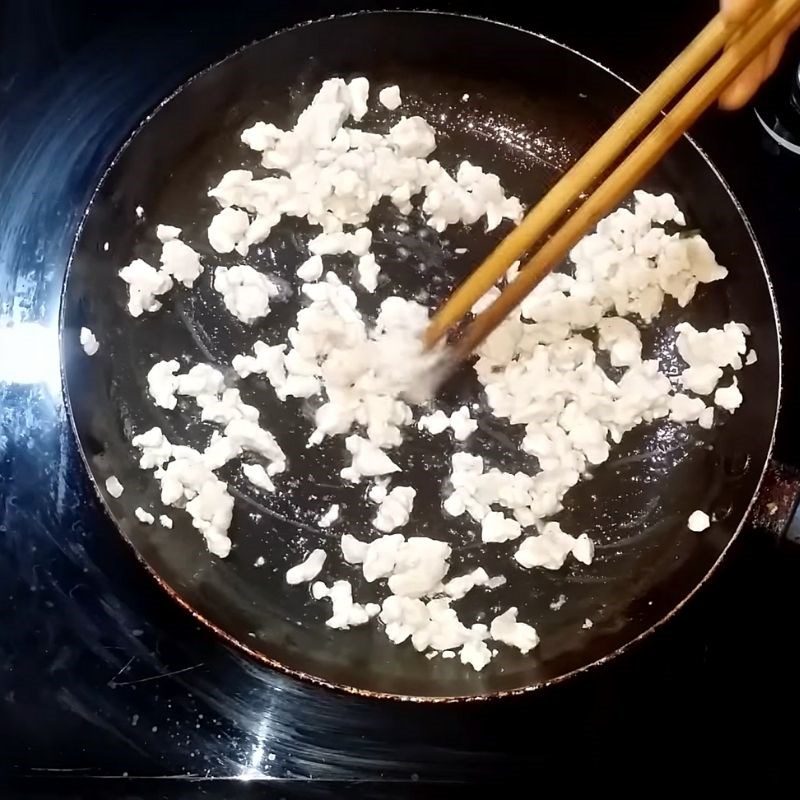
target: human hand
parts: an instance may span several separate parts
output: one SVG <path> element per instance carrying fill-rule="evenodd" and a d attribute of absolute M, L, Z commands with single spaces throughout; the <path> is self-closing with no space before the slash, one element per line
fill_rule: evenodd
<path fill-rule="evenodd" d="M 772 41 L 745 69 L 723 93 L 720 98 L 721 107 L 728 110 L 738 109 L 748 102 L 764 82 L 772 75 L 779 63 L 789 37 L 800 25 L 800 18 L 795 18 Z M 773 0 L 720 0 L 720 6 L 723 17 L 732 22 L 739 22 L 747 18 L 758 5 Z"/>

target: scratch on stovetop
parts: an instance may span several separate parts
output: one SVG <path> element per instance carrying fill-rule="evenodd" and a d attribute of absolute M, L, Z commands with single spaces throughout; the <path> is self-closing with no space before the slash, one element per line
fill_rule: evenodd
<path fill-rule="evenodd" d="M 121 778 L 130 779 L 134 779 L 139 781 L 148 780 L 175 780 L 198 781 L 207 781 L 212 780 L 211 776 L 196 773 L 192 773 L 159 775 L 150 775 L 146 774 L 138 775 L 133 775 L 126 773 L 120 774 L 93 774 L 86 776 L 92 779 L 101 780 L 113 779 L 117 780 Z M 88 767 L 67 768 L 31 767 L 29 772 L 36 773 L 54 773 L 58 774 L 79 773 L 90 773 L 92 768 Z M 236 778 L 238 781 L 238 776 L 231 776 Z"/>
<path fill-rule="evenodd" d="M 139 781 L 156 780 L 173 780 L 191 782 L 202 782 L 210 785 L 229 783 L 240 784 L 263 783 L 270 783 L 280 780 L 287 780 L 286 777 L 261 773 L 243 775 L 220 775 L 189 773 L 185 774 L 154 775 L 108 774 L 95 774 L 87 776 L 93 780 L 100 780 L 125 778 Z M 390 778 L 381 778 L 382 783 L 388 786 L 418 786 L 417 778 Z M 312 786 L 317 779 L 314 775 L 295 775 L 288 779 L 297 786 L 307 785 Z M 349 787 L 353 782 L 353 778 L 349 776 L 326 776 L 324 780 L 328 785 L 342 784 Z"/>
<path fill-rule="evenodd" d="M 91 769 L 88 767 L 62 768 L 58 767 L 31 767 L 31 772 L 61 773 L 87 772 Z"/>
<path fill-rule="evenodd" d="M 78 583 L 69 590 L 68 595 L 70 599 L 74 599 L 74 592 L 81 588 L 88 589 L 89 587 L 84 583 Z"/>
<path fill-rule="evenodd" d="M 171 671 L 142 678 L 122 681 L 115 680 L 126 671 L 133 661 L 135 657 L 131 657 L 127 663 L 120 669 L 108 683 L 108 686 L 112 688 L 127 686 L 173 677 L 196 669 L 204 666 L 204 662 Z"/>
<path fill-rule="evenodd" d="M 138 781 L 157 780 L 175 780 L 191 782 L 198 782 L 200 781 L 209 782 L 216 779 L 207 774 L 191 773 L 185 773 L 158 775 L 140 774 L 128 774 L 126 773 L 122 775 L 118 774 L 96 774 L 89 776 L 91 779 L 102 780 L 125 778 L 126 779 L 134 779 Z M 238 776 L 233 776 L 238 780 Z"/>
<path fill-rule="evenodd" d="M 136 656 L 132 656 L 119 670 L 113 677 L 109 680 L 107 685 L 112 688 L 120 684 L 116 683 L 116 678 L 120 676 L 124 672 L 125 672 L 134 660 Z"/>

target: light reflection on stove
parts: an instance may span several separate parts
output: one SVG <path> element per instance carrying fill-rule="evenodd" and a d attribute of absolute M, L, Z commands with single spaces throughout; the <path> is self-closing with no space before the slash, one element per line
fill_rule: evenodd
<path fill-rule="evenodd" d="M 23 385 L 44 384 L 56 396 L 60 394 L 61 379 L 57 327 L 34 322 L 23 322 L 6 327 L 0 327 L 0 383 L 19 384 Z"/>
<path fill-rule="evenodd" d="M 264 763 L 265 759 L 265 744 L 268 740 L 271 728 L 271 710 L 267 709 L 262 716 L 253 732 L 256 742 L 250 755 L 249 763 L 241 766 L 239 778 L 244 781 L 269 778 L 269 765 Z"/>

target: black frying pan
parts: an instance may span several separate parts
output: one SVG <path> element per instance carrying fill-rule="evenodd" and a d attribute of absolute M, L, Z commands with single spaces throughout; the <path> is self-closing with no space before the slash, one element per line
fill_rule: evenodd
<path fill-rule="evenodd" d="M 700 228 L 731 273 L 724 283 L 705 287 L 685 312 L 671 305 L 645 337 L 646 352 L 657 352 L 673 372 L 680 368 L 671 349 L 674 324 L 685 318 L 701 329 L 733 319 L 749 324 L 759 361 L 739 374 L 745 402 L 738 412 L 708 433 L 662 421 L 631 432 L 603 466 L 570 493 L 561 519 L 567 531 L 589 533 L 598 545 L 594 564 L 555 572 L 518 570 L 503 547 L 492 549 L 484 564 L 509 576 L 509 584 L 491 595 L 475 592 L 463 602 L 466 619 L 491 600 L 493 610 L 517 605 L 522 619 L 536 623 L 543 642 L 528 657 L 506 649 L 482 672 L 391 645 L 377 625 L 336 633 L 323 626 L 330 606 L 312 602 L 307 587 L 288 588 L 282 572 L 319 544 L 335 555 L 343 531 L 366 535 L 372 510 L 364 500 L 364 486 L 343 486 L 336 477 L 344 459 L 341 439 L 310 452 L 303 447 L 310 427 L 301 403 L 278 404 L 268 386 L 251 379 L 242 383 L 244 398 L 262 408 L 262 419 L 279 437 L 292 465 L 277 496 L 266 499 L 243 482 L 235 465 L 227 474 L 236 496 L 232 555 L 224 561 L 210 556 L 185 515 L 173 510 L 174 531 L 139 524 L 132 513 L 137 505 L 158 508 L 156 482 L 138 469 L 130 441 L 134 433 L 160 424 L 170 440 L 198 446 L 209 434 L 191 412 L 156 410 L 147 399 L 145 373 L 156 359 L 179 357 L 184 366 L 203 361 L 226 365 L 257 338 L 281 342 L 299 304 L 291 300 L 253 328 L 236 323 L 210 288 L 211 266 L 237 263 L 210 250 L 204 232 L 215 207 L 205 194 L 225 170 L 257 161 L 238 141 L 240 130 L 260 118 L 288 127 L 326 77 L 366 75 L 375 87 L 398 82 L 406 114 L 417 112 L 434 122 L 439 135 L 438 157 L 450 168 L 465 156 L 499 174 L 507 188 L 530 205 L 630 102 L 635 92 L 603 67 L 556 43 L 508 26 L 445 14 L 379 12 L 330 19 L 294 28 L 247 47 L 192 79 L 141 124 L 109 168 L 87 211 L 74 250 L 63 295 L 64 365 L 67 397 L 86 462 L 111 516 L 146 566 L 178 601 L 224 636 L 266 663 L 323 683 L 369 694 L 422 698 L 481 697 L 536 688 L 606 659 L 666 619 L 707 578 L 746 519 L 770 453 L 780 390 L 780 354 L 775 305 L 760 253 L 736 200 L 700 150 L 684 138 L 645 183 L 645 189 L 675 193 L 692 226 Z M 416 219 L 408 233 L 397 233 L 394 215 L 385 209 L 372 218 L 380 224 L 374 249 L 392 283 L 377 294 L 428 292 L 432 304 L 440 301 L 501 235 L 458 229 L 439 236 Z M 160 313 L 133 320 L 125 311 L 126 291 L 116 271 L 136 256 L 157 263 L 158 246 L 153 231 L 157 222 L 179 225 L 208 267 L 193 291 L 172 291 Z M 445 445 L 422 437 L 412 440 L 399 462 L 419 490 L 416 518 L 403 532 L 449 536 L 455 547 L 451 576 L 472 557 L 468 527 L 460 521 L 443 531 L 439 486 L 448 473 Z M 251 263 L 291 278 L 311 232 L 301 224 L 277 229 Z M 484 421 L 470 448 L 506 468 L 532 468 L 507 435 Z M 331 501 L 342 504 L 344 524 L 322 532 L 314 522 Z M 688 531 L 685 520 L 699 507 L 718 520 L 701 536 Z M 102 346 L 90 360 L 77 343 L 81 325 L 92 327 Z M 465 378 L 449 389 L 445 401 L 454 405 L 477 391 Z M 107 496 L 103 483 L 115 473 L 127 488 L 119 501 Z M 373 111 L 367 122 L 385 128 L 387 112 Z M 561 593 L 568 599 L 559 611 L 549 607 Z M 146 217 L 137 222 L 135 207 L 142 205 Z"/>

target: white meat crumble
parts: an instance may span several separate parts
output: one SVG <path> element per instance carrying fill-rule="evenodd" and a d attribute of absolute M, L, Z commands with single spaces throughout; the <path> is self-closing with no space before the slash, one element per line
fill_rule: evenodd
<path fill-rule="evenodd" d="M 557 519 L 567 492 L 633 428 L 660 419 L 708 428 L 743 402 L 735 373 L 756 360 L 745 324 L 720 321 L 721 327 L 700 332 L 684 321 L 676 327 L 676 348 L 686 367 L 671 380 L 657 360 L 643 352 L 641 329 L 657 319 L 668 299 L 685 308 L 700 285 L 724 279 L 727 273 L 701 235 L 670 233 L 686 223 L 672 196 L 635 192 L 632 204 L 609 215 L 571 253 L 572 272 L 550 274 L 479 348 L 474 368 L 492 417 L 523 432 L 521 450 L 538 461 L 538 471 L 506 473 L 471 448 L 478 422 L 466 405 L 451 413 L 421 402 L 420 387 L 439 355 L 422 353 L 420 339 L 432 310 L 421 303 L 388 294 L 374 317 L 366 317 L 359 300 L 387 286 L 374 252 L 370 213 L 384 199 L 407 215 L 417 197 L 427 224 L 437 231 L 480 222 L 488 230 L 523 217 L 521 200 L 507 194 L 498 177 L 464 160 L 452 175 L 434 158 L 436 131 L 422 116 L 400 116 L 401 88 L 387 85 L 378 91 L 379 112 L 392 120 L 383 133 L 366 132 L 352 125 L 370 113 L 368 80 L 333 78 L 324 84 L 290 130 L 259 121 L 240 134 L 243 144 L 260 154 L 267 178 L 242 168 L 226 172 L 209 193 L 220 209 L 208 222 L 207 237 L 213 252 L 237 254 L 235 267 L 206 265 L 174 226 L 159 224 L 160 267 L 138 259 L 121 269 L 132 317 L 159 311 L 169 292 L 190 289 L 206 268 L 227 312 L 247 327 L 267 316 L 283 292 L 281 283 L 247 263 L 248 254 L 286 217 L 304 218 L 311 227 L 311 240 L 287 274 L 303 304 L 286 341 L 262 341 L 253 334 L 251 351 L 237 355 L 231 365 L 197 364 L 183 372 L 177 359 L 154 362 L 146 378 L 152 402 L 170 413 L 183 397 L 214 430 L 203 450 L 169 442 L 158 427 L 135 435 L 141 468 L 154 471 L 163 505 L 185 510 L 215 556 L 228 556 L 235 500 L 216 472 L 226 463 L 247 457 L 238 468 L 252 486 L 272 496 L 291 469 L 277 435 L 261 425 L 260 410 L 245 403 L 224 372 L 264 377 L 279 400 L 315 398 L 314 420 L 307 433 L 311 449 L 331 437 L 339 444 L 346 465 L 330 480 L 363 485 L 374 510 L 369 541 L 352 536 L 338 504 L 318 508 L 316 518 L 321 538 L 341 527 L 338 554 L 316 547 L 299 564 L 283 566 L 289 591 L 309 591 L 313 601 L 329 603 L 328 627 L 339 629 L 378 623 L 391 642 L 482 669 L 493 659 L 492 641 L 528 654 L 540 641 L 532 620 L 521 621 L 514 606 L 484 623 L 461 621 L 454 605 L 470 591 L 489 593 L 506 583 L 505 575 L 491 577 L 478 562 L 458 578 L 451 575 L 452 542 L 415 534 L 416 490 L 395 459 L 408 429 L 447 439 L 452 445 L 450 476 L 442 487 L 442 531 L 455 516 L 468 521 L 479 547 L 470 549 L 476 559 L 487 549 L 506 548 L 508 570 L 559 570 L 567 563 L 591 565 L 595 545 L 584 531 L 564 531 Z M 335 256 L 353 258 L 352 286 L 336 275 L 328 261 Z M 337 556 L 353 580 L 316 580 Z M 688 521 L 692 531 L 708 528 L 708 516 L 697 510 Z M 478 314 L 498 294 L 498 286 L 472 310 Z M 139 508 L 136 517 L 150 525 L 155 517 Z"/>

